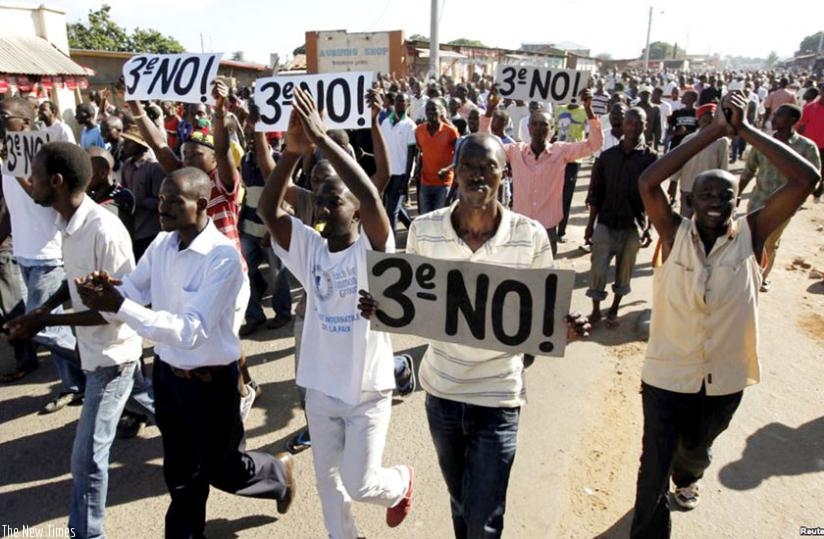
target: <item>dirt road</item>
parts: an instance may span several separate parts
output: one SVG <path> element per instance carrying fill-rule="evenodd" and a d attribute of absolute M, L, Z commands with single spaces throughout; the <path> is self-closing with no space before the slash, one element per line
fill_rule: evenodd
<path fill-rule="evenodd" d="M 761 333 L 762 383 L 748 390 L 729 430 L 718 440 L 714 463 L 706 475 L 701 506 L 689 513 L 674 513 L 674 537 L 798 537 L 800 526 L 824 526 L 824 308 L 824 284 L 808 278 L 811 269 L 824 270 L 824 205 L 807 204 L 791 224 L 779 252 L 771 291 L 761 297 Z M 509 489 L 505 538 L 624 537 L 629 523 L 641 439 L 640 370 L 645 344 L 637 338 L 636 322 L 651 302 L 650 250 L 641 253 L 632 292 L 626 299 L 618 330 L 597 329 L 588 341 L 571 344 L 564 359 L 540 359 L 528 372 L 529 404 L 523 409 L 518 452 Z M 73 406 L 48 416 L 36 415 L 49 394 L 57 390 L 53 365 L 43 361 L 41 369 L 19 383 L 0 387 L 0 530 L 30 526 L 49 532 L 48 526 L 65 527 L 70 486 L 69 459 L 79 408 Z M 396 401 L 384 463 L 412 463 L 418 472 L 413 509 L 408 521 L 394 531 L 385 527 L 380 508 L 356 505 L 355 513 L 361 534 L 371 538 L 451 538 L 448 498 L 436 462 L 423 410 L 423 391 Z M 112 451 L 107 521 L 107 535 L 112 538 L 161 537 L 168 498 L 162 476 L 162 451 L 158 430 L 152 426 L 134 440 L 117 440 Z M 247 424 L 247 447 L 277 452 L 304 423 L 294 387 L 291 327 L 257 333 L 245 345 L 253 374 L 265 391 L 253 409 Z M 213 538 L 325 538 L 309 451 L 297 455 L 298 494 L 290 513 L 279 519 L 273 503 L 230 496 L 213 489 L 208 503 L 206 535 Z M 567 244 L 562 245 L 559 265 L 579 272 L 572 304 L 577 310 L 589 310 L 585 291 L 590 259 L 578 249 L 584 226 L 583 202 L 589 170 L 585 166 L 577 190 Z M 394 337 L 394 349 L 409 351 L 418 361 L 426 345 L 418 338 Z M 5 350 L 0 371 L 9 367 L 10 358 Z"/>

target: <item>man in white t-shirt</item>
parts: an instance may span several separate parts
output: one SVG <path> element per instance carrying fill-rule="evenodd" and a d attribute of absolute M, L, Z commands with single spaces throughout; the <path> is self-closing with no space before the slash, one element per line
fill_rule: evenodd
<path fill-rule="evenodd" d="M 13 237 L 13 255 L 20 268 L 27 290 L 26 306 L 27 312 L 43 304 L 65 284 L 65 274 L 63 266 L 60 235 L 55 224 L 57 214 L 54 209 L 37 206 L 16 177 L 2 175 L 2 195 L 6 200 L 11 233 Z M 61 392 L 50 400 L 43 409 L 43 413 L 50 413 L 61 409 L 68 404 L 82 402 L 85 383 L 85 377 L 80 367 L 75 350 L 76 339 L 68 327 L 51 327 L 39 332 L 34 340 L 51 351 L 62 385 Z M 27 99 L 20 97 L 11 97 L 0 101 L 0 127 L 9 132 L 30 130 L 34 122 L 34 110 Z M 17 371 L 10 374 L 7 380 L 21 378 Z M 52 313 L 59 314 L 63 309 L 58 306 Z"/>
<path fill-rule="evenodd" d="M 403 205 L 403 198 L 407 188 L 415 157 L 416 142 L 415 137 L 416 124 L 407 114 L 408 102 L 405 94 L 400 93 L 395 98 L 394 109 L 383 121 L 380 126 L 389 156 L 390 177 L 383 194 L 384 205 L 389 216 L 390 228 L 394 234 L 397 220 L 400 218 L 407 228 L 411 221 Z"/>
<path fill-rule="evenodd" d="M 298 88 L 295 92 L 286 149 L 267 182 L 259 201 L 258 213 L 270 232 L 274 251 L 306 289 L 307 300 L 297 384 L 306 388 L 306 410 L 311 436 L 317 487 L 327 530 L 331 538 L 358 536 L 351 510 L 352 499 L 387 507 L 386 522 L 391 528 L 400 525 L 410 510 L 414 472 L 406 465 L 383 468 L 381 463 L 391 412 L 391 393 L 395 386 L 393 355 L 389 335 L 370 330 L 370 322 L 359 315 L 357 305 L 358 289 L 368 289 L 366 254 L 369 250 L 394 251 L 394 240 L 378 190 L 360 167 L 328 136 L 310 95 Z M 292 169 L 303 153 L 313 150 L 316 145 L 327 157 L 331 166 L 315 193 L 315 228 L 309 228 L 282 208 Z"/>
<path fill-rule="evenodd" d="M 50 137 L 50 141 L 63 141 L 76 143 L 76 139 L 70 127 L 60 120 L 60 114 L 55 104 L 51 101 L 46 100 L 38 106 L 38 118 L 43 122 L 45 131 L 49 133 Z"/>

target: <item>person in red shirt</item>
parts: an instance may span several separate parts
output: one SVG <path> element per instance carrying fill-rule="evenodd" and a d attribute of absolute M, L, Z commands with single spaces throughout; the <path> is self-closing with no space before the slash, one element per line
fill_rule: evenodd
<path fill-rule="evenodd" d="M 819 149 L 820 154 L 824 157 L 824 83 L 819 84 L 820 92 L 819 98 L 804 106 L 801 119 L 796 126 L 796 131 L 813 141 Z M 822 194 L 824 194 L 824 180 L 822 180 L 813 192 L 816 202 L 820 202 Z M 824 165 L 822 165 L 821 173 L 824 175 Z"/>
<path fill-rule="evenodd" d="M 419 211 L 420 215 L 445 207 L 447 203 L 447 197 L 453 178 L 453 173 L 451 169 L 442 175 L 438 173 L 453 162 L 455 145 L 459 137 L 457 129 L 441 120 L 443 112 L 440 105 L 431 99 L 425 106 L 426 123 L 419 125 L 415 130 L 415 137 L 419 156 L 413 181 L 419 186 Z"/>
<path fill-rule="evenodd" d="M 179 124 L 181 119 L 177 112 L 177 108 L 173 102 L 167 101 L 162 103 L 162 107 L 164 115 L 164 128 L 166 132 L 168 146 L 176 152 L 177 152 L 179 146 L 179 142 L 177 133 Z"/>

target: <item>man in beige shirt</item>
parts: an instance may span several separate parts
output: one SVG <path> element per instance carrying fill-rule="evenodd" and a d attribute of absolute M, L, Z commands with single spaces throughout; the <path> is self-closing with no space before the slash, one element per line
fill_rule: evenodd
<path fill-rule="evenodd" d="M 818 170 L 783 144 L 752 127 L 745 117 L 747 102 L 740 91 L 730 92 L 721 105 L 732 113 L 728 122 L 719 110 L 710 125 L 646 169 L 641 175 L 639 188 L 648 216 L 661 237 L 663 263 L 655 272 L 650 340 L 642 373 L 644 431 L 631 538 L 670 537 L 669 483 L 671 474 L 675 487 L 674 500 L 685 509 L 692 509 L 699 503 L 699 482 L 710 463 L 712 441 L 727 428 L 747 386 L 759 382 L 757 293 L 761 278 L 759 265 L 767 238 L 798 209 L 820 178 Z M 789 181 L 770 196 L 763 207 L 739 219 L 733 219 L 739 191 L 736 178 L 724 170 L 708 170 L 696 177 L 691 198 L 695 216 L 689 221 L 674 212 L 660 185 L 696 154 L 724 135 L 739 135 L 772 162 Z"/>

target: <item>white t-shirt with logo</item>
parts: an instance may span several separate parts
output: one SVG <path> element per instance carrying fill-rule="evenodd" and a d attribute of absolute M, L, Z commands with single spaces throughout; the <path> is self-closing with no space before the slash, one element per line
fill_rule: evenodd
<path fill-rule="evenodd" d="M 296 381 L 299 386 L 319 391 L 352 405 L 360 403 L 361 391 L 381 391 L 395 389 L 392 345 L 389 334 L 370 330 L 370 321 L 362 317 L 358 309 L 358 289 L 368 290 L 366 252 L 373 249 L 364 233 L 344 251 L 330 252 L 326 240 L 314 230 L 293 217 L 290 247 L 288 253 L 273 240 L 272 245 L 275 252 L 306 290 L 307 300 L 299 366 Z M 393 236 L 389 234 L 386 252 L 394 252 Z"/>

